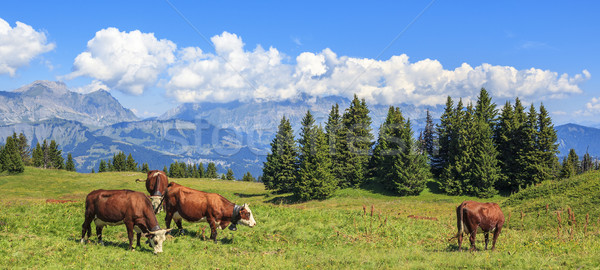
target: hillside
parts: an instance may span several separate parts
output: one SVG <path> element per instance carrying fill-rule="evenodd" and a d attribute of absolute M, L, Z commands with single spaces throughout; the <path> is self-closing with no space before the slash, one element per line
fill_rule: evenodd
<path fill-rule="evenodd" d="M 594 222 L 600 215 L 600 198 L 599 194 L 600 186 L 600 171 L 592 171 L 587 173 L 578 175 L 569 179 L 554 181 L 546 181 L 535 186 L 529 187 L 510 197 L 505 201 L 503 205 L 526 213 L 532 213 L 545 212 L 548 204 L 548 211 L 568 211 L 567 208 L 570 208 L 581 218 L 588 214 L 592 217 Z"/>

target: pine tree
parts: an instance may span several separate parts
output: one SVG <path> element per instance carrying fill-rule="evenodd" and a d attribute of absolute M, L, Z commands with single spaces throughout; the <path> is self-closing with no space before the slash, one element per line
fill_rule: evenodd
<path fill-rule="evenodd" d="M 544 180 L 557 178 L 559 172 L 557 155 L 558 151 L 557 134 L 549 114 L 542 103 L 540 109 L 538 124 L 538 150 L 540 154 L 539 158 L 542 169 L 540 179 Z"/>
<path fill-rule="evenodd" d="M 50 165 L 49 167 L 57 169 L 63 169 L 64 167 L 64 159 L 62 156 L 62 150 L 58 149 L 59 145 L 54 141 L 56 140 L 51 140 L 50 144 L 48 148 L 48 157 L 50 161 Z"/>
<path fill-rule="evenodd" d="M 192 178 L 199 178 L 198 168 L 196 163 L 195 162 L 192 166 Z"/>
<path fill-rule="evenodd" d="M 333 178 L 340 179 L 344 176 L 341 159 L 342 160 L 340 149 L 342 145 L 344 145 L 346 138 L 341 136 L 343 126 L 342 125 L 342 120 L 341 116 L 339 112 L 339 106 L 336 102 L 336 104 L 332 106 L 325 128 L 327 143 L 329 147 L 329 155 L 331 162 L 331 171 Z"/>
<path fill-rule="evenodd" d="M 166 173 L 164 174 L 170 175 L 170 172 L 168 170 L 166 165 L 164 166 L 162 171 Z"/>
<path fill-rule="evenodd" d="M 588 151 L 587 153 L 587 150 L 583 157 L 581 163 L 581 172 L 584 173 L 593 169 L 594 168 L 592 159 Z"/>
<path fill-rule="evenodd" d="M 33 166 L 38 167 L 43 167 L 44 163 L 44 154 L 42 148 L 42 147 L 38 141 L 33 151 L 32 156 L 32 160 Z"/>
<path fill-rule="evenodd" d="M 133 158 L 131 154 L 130 152 L 126 159 L 126 171 L 138 171 L 137 166 L 138 168 L 138 165 Z"/>
<path fill-rule="evenodd" d="M 92 175 L 94 172 L 95 174 L 95 171 L 93 167 L 91 170 Z"/>
<path fill-rule="evenodd" d="M 66 164 L 65 165 L 65 169 L 68 171 L 76 172 L 75 166 L 71 153 L 68 153 L 67 158 Z"/>
<path fill-rule="evenodd" d="M 493 142 L 493 131 L 486 119 L 480 116 L 476 116 L 472 132 L 473 140 L 472 162 L 469 167 L 469 175 L 470 194 L 482 198 L 487 198 L 491 197 L 497 193 L 495 186 L 496 182 L 500 179 L 500 170 L 497 158 L 498 153 Z"/>
<path fill-rule="evenodd" d="M 27 140 L 26 136 L 22 133 L 20 133 L 17 137 L 16 133 L 13 133 L 13 139 L 14 139 L 17 146 L 18 151 L 20 154 L 23 164 L 27 166 L 32 165 L 32 162 L 30 157 L 31 153 L 30 147 L 27 141 Z"/>
<path fill-rule="evenodd" d="M 227 171 L 226 176 L 226 180 L 235 180 L 234 174 L 231 168 L 230 167 Z"/>
<path fill-rule="evenodd" d="M 450 142 L 452 141 L 453 131 L 452 120 L 454 117 L 454 103 L 451 97 L 448 95 L 444 112 L 441 116 L 440 123 L 436 127 L 437 139 L 438 151 L 434 156 L 432 160 L 432 171 L 435 177 L 440 178 L 442 173 L 449 164 Z"/>
<path fill-rule="evenodd" d="M 334 192 L 337 187 L 337 182 L 331 173 L 331 162 L 329 154 L 329 145 L 327 141 L 327 137 L 321 127 L 316 127 L 314 123 L 314 119 L 309 110 L 302 120 L 302 126 L 299 141 L 299 165 L 298 178 L 294 185 L 293 194 L 302 200 L 323 199 L 328 197 Z"/>
<path fill-rule="evenodd" d="M 471 153 L 470 145 L 472 142 L 468 137 L 470 135 L 468 125 L 472 123 L 470 119 L 473 113 L 464 111 L 462 100 L 461 98 L 456 107 L 447 115 L 448 119 L 441 119 L 446 121 L 444 128 L 443 135 L 440 135 L 440 155 L 446 155 L 440 158 L 445 164 L 441 169 L 439 180 L 440 186 L 447 194 L 454 195 L 466 194 L 468 191 L 464 189 L 468 176 L 463 175 L 471 161 L 472 157 L 468 154 Z M 442 152 L 442 146 L 445 148 Z"/>
<path fill-rule="evenodd" d="M 433 159 L 435 155 L 436 148 L 435 139 L 435 133 L 433 121 L 432 117 L 429 110 L 427 110 L 426 113 L 426 124 L 425 129 L 423 132 L 423 147 L 425 151 L 427 154 L 429 160 L 433 160 Z"/>
<path fill-rule="evenodd" d="M 206 177 L 205 175 L 205 171 L 203 163 L 199 163 L 198 166 L 198 178 L 202 178 Z"/>
<path fill-rule="evenodd" d="M 142 166 L 141 172 L 144 173 L 146 173 L 150 171 L 149 166 L 147 163 L 143 163 Z"/>
<path fill-rule="evenodd" d="M 112 164 L 112 170 L 110 171 L 126 171 L 128 170 L 127 165 L 127 159 L 124 153 L 125 152 L 119 151 L 118 153 L 113 155 Z"/>
<path fill-rule="evenodd" d="M 0 171 L 6 171 L 11 174 L 15 174 L 24 172 L 24 166 L 18 146 L 18 139 L 14 139 L 13 137 L 9 136 L 6 140 L 6 144 L 2 148 L 0 152 Z"/>
<path fill-rule="evenodd" d="M 373 138 L 371 131 L 371 119 L 369 115 L 369 110 L 364 99 L 360 100 L 354 94 L 354 98 L 342 117 L 342 123 L 345 128 L 341 130 L 348 132 L 346 134 L 347 142 L 344 148 L 348 149 L 346 154 L 344 150 L 340 149 L 340 154 L 344 155 L 347 154 L 340 162 L 343 169 L 343 175 L 340 183 L 342 187 L 359 187 L 367 176 Z"/>
<path fill-rule="evenodd" d="M 252 182 L 256 182 L 256 179 L 252 176 L 250 172 L 248 172 L 243 176 L 242 181 Z"/>
<path fill-rule="evenodd" d="M 496 185 L 497 189 L 504 190 L 508 190 L 515 185 L 514 178 L 512 170 L 515 166 L 514 154 L 513 149 L 512 140 L 515 131 L 515 127 L 513 107 L 510 102 L 507 101 L 502 110 L 500 115 L 498 124 L 495 130 L 494 140 L 498 153 L 498 164 L 500 168 L 500 176 Z"/>
<path fill-rule="evenodd" d="M 182 163 L 178 163 L 179 169 L 180 178 L 189 178 L 189 176 L 187 174 L 187 167 L 185 162 L 180 162 Z"/>
<path fill-rule="evenodd" d="M 108 171 L 107 164 L 105 161 L 106 160 L 100 160 L 98 171 L 98 173 L 106 172 Z"/>
<path fill-rule="evenodd" d="M 195 164 L 188 163 L 187 165 L 186 163 L 187 167 L 186 174 L 187 178 L 192 178 L 194 177 L 195 165 Z"/>
<path fill-rule="evenodd" d="M 533 105 L 532 104 L 524 122 L 519 131 L 522 137 L 521 136 L 520 144 L 522 148 L 517 150 L 515 157 L 520 168 L 517 174 L 517 177 L 520 187 L 525 187 L 542 181 L 541 177 L 543 171 L 541 161 L 539 158 L 538 145 L 537 141 L 538 137 L 538 115 Z"/>
<path fill-rule="evenodd" d="M 399 108 L 390 107 L 385 121 L 381 126 L 377 143 L 373 153 L 371 164 L 375 166 L 375 177 L 386 189 L 394 192 L 400 195 L 417 195 L 425 188 L 425 184 L 430 172 L 430 168 L 427 162 L 427 153 L 417 151 L 416 141 L 414 140 L 410 120 L 405 120 Z"/>
<path fill-rule="evenodd" d="M 579 170 L 579 159 L 574 149 L 570 149 L 569 154 L 568 156 L 563 159 L 562 168 L 561 167 L 560 177 L 564 179 L 569 178 L 577 174 Z"/>
<path fill-rule="evenodd" d="M 212 179 L 220 177 L 218 176 L 216 167 L 215 163 L 211 162 L 210 162 L 207 167 L 206 172 L 206 178 L 210 178 Z"/>
<path fill-rule="evenodd" d="M 292 128 L 289 120 L 283 117 L 281 121 L 274 139 L 271 143 L 271 153 L 267 155 L 267 160 L 264 164 L 263 169 L 263 174 L 262 179 L 266 189 L 275 191 L 281 193 L 291 192 L 298 175 L 297 151 Z"/>

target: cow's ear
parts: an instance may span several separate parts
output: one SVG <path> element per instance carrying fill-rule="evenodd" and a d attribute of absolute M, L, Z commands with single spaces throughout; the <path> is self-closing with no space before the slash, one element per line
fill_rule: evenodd
<path fill-rule="evenodd" d="M 245 208 L 249 206 L 248 203 L 244 203 L 242 207 L 243 208 Z"/>

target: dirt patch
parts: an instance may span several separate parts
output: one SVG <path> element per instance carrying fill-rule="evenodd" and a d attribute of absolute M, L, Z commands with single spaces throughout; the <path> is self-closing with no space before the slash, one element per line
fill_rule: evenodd
<path fill-rule="evenodd" d="M 47 198 L 46 203 L 74 203 L 78 201 L 68 200 L 62 200 L 52 199 L 48 199 Z"/>
<path fill-rule="evenodd" d="M 435 217 L 418 216 L 416 215 L 409 215 L 408 218 L 419 219 L 426 220 L 430 220 L 437 221 L 439 220 Z"/>

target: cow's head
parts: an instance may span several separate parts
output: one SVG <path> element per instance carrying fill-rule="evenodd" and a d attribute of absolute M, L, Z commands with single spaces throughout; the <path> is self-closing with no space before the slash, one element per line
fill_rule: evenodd
<path fill-rule="evenodd" d="M 245 203 L 240 211 L 240 218 L 239 223 L 246 226 L 253 227 L 256 225 L 256 222 L 253 217 L 252 212 L 247 203 Z"/>
<path fill-rule="evenodd" d="M 156 213 L 160 213 L 162 209 L 163 208 L 161 208 L 157 210 L 160 206 L 161 200 L 162 200 L 162 196 L 150 196 L 150 198 L 152 205 L 153 209 L 155 212 Z"/>
<path fill-rule="evenodd" d="M 154 250 L 154 254 L 161 253 L 162 251 L 162 245 L 163 243 L 166 239 L 166 233 L 170 231 L 172 229 L 160 229 L 155 231 L 147 233 L 146 235 L 149 239 L 150 245 Z"/>

